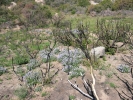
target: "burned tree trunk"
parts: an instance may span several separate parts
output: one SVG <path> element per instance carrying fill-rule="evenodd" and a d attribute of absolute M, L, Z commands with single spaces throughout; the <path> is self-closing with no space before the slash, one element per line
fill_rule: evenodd
<path fill-rule="evenodd" d="M 93 71 L 93 61 L 90 55 L 89 50 L 90 50 L 89 45 L 90 44 L 89 40 L 90 42 L 88 27 L 89 29 L 88 25 L 83 25 L 82 23 L 80 24 L 79 24 L 78 28 L 77 32 L 78 31 L 77 33 L 73 33 L 71 26 L 71 25 L 70 23 L 70 27 L 64 30 L 60 29 L 55 30 L 53 31 L 53 35 L 54 35 L 56 40 L 61 43 L 67 46 L 71 46 L 79 48 L 82 50 L 88 62 L 90 62 L 90 72 L 92 79 L 93 82 L 92 83 L 88 82 L 87 83 L 85 79 L 83 79 L 83 82 L 87 91 L 89 92 L 87 93 L 83 92 L 77 85 L 78 84 L 73 84 L 69 79 L 68 81 L 72 86 L 74 88 L 80 92 L 80 93 L 89 98 L 93 100 L 99 100 L 99 99 L 96 92 L 95 87 L 95 82 L 96 82 Z"/>

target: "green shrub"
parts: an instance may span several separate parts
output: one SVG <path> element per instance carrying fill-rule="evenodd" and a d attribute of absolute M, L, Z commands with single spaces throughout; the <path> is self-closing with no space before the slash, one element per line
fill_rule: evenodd
<path fill-rule="evenodd" d="M 70 5 L 68 4 L 64 4 L 60 5 L 57 9 L 57 10 L 62 11 L 63 11 L 68 8 L 69 8 Z"/>
<path fill-rule="evenodd" d="M 95 5 L 90 5 L 87 10 L 88 14 L 89 13 L 92 11 L 94 11 Z"/>
<path fill-rule="evenodd" d="M 69 100 L 74 100 L 76 97 L 72 95 L 70 95 L 69 98 Z"/>
<path fill-rule="evenodd" d="M 1 24 L 8 21 L 12 21 L 17 18 L 18 18 L 18 15 L 14 14 L 15 13 L 9 10 L 5 7 L 2 7 L 1 5 L 0 10 L 0 24 Z"/>
<path fill-rule="evenodd" d="M 110 87 L 115 88 L 116 88 L 116 85 L 114 83 L 110 83 Z"/>
<path fill-rule="evenodd" d="M 52 18 L 52 14 L 50 10 L 45 10 L 45 14 L 44 15 L 46 16 L 44 17 L 48 19 Z"/>
<path fill-rule="evenodd" d="M 93 10 L 97 12 L 98 13 L 100 13 L 103 9 L 104 11 L 104 7 L 101 5 L 95 5 L 94 9 Z"/>
<path fill-rule="evenodd" d="M 48 93 L 47 92 L 43 92 L 42 95 L 42 97 L 46 96 Z"/>
<path fill-rule="evenodd" d="M 27 25 L 26 26 L 27 28 L 34 27 L 32 26 L 39 27 L 43 27 L 49 25 L 50 21 L 47 20 L 52 18 L 52 16 L 51 9 L 45 5 L 46 6 L 41 6 L 36 3 L 33 1 L 25 1 L 18 3 L 17 7 L 13 10 L 17 16 L 18 14 L 20 19 L 21 24 Z"/>
<path fill-rule="evenodd" d="M 2 84 L 3 80 L 4 79 L 0 79 L 0 84 Z"/>
<path fill-rule="evenodd" d="M 11 1 L 12 2 L 14 0 L 0 0 L 0 5 L 9 5 Z"/>
<path fill-rule="evenodd" d="M 90 4 L 89 0 L 78 0 L 78 6 L 85 7 L 89 5 L 90 5 Z"/>
<path fill-rule="evenodd" d="M 50 43 L 49 42 L 45 42 L 45 44 L 43 44 L 44 48 L 46 48 L 50 46 Z"/>
<path fill-rule="evenodd" d="M 14 59 L 14 63 L 18 65 L 27 64 L 29 62 L 29 58 L 25 56 L 23 56 L 17 55 Z"/>
<path fill-rule="evenodd" d="M 115 0 L 113 7 L 114 10 L 119 10 L 124 9 L 128 10 L 132 9 L 133 11 L 133 0 Z"/>
<path fill-rule="evenodd" d="M 104 7 L 102 5 L 98 4 L 99 5 L 90 5 L 88 8 L 87 12 L 90 13 L 92 11 L 94 11 L 98 13 L 102 11 L 103 9 L 104 11 Z"/>
<path fill-rule="evenodd" d="M 112 10 L 113 6 L 113 2 L 110 0 L 104 0 L 100 2 L 100 5 L 102 5 L 104 10 L 108 9 L 106 8 L 111 8 Z"/>
<path fill-rule="evenodd" d="M 75 14 L 76 12 L 76 10 L 74 8 L 71 12 L 71 14 Z"/>
<path fill-rule="evenodd" d="M 107 23 L 105 19 L 100 20 L 102 21 L 97 21 L 97 32 L 99 40 L 98 43 L 100 44 L 101 42 L 103 46 L 104 45 L 106 49 L 106 52 L 110 53 L 108 54 L 114 55 L 114 54 L 119 46 L 115 45 L 115 43 L 119 42 L 123 42 L 123 45 L 120 46 L 122 46 L 128 43 L 129 37 L 128 32 L 130 32 L 130 24 L 126 24 L 121 21 L 117 21 L 109 20 Z"/>
<path fill-rule="evenodd" d="M 107 54 L 114 55 L 116 51 L 116 48 L 111 48 L 107 47 L 105 50 Z"/>

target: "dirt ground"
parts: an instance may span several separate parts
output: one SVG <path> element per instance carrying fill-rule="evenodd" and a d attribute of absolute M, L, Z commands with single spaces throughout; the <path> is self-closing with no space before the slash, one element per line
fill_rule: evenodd
<path fill-rule="evenodd" d="M 107 65 L 111 64 L 109 65 L 111 66 L 105 69 L 96 69 L 94 70 L 96 81 L 96 90 L 100 100 L 120 100 L 119 96 L 117 92 L 114 88 L 114 87 L 119 91 L 127 91 L 127 89 L 123 83 L 114 75 L 114 73 L 119 76 L 123 79 L 127 79 L 131 84 L 132 79 L 129 73 L 123 73 L 119 72 L 116 68 L 118 65 L 123 63 L 121 59 L 121 57 L 123 54 L 116 53 L 115 55 L 105 55 L 106 61 L 103 63 Z M 41 96 L 41 93 L 36 93 L 35 97 L 29 100 L 69 100 L 69 96 L 74 96 L 76 97 L 75 100 L 89 100 L 88 98 L 84 96 L 76 90 L 70 85 L 68 81 L 68 77 L 67 73 L 63 72 L 62 69 L 62 65 L 56 62 L 56 65 L 54 65 L 60 69 L 59 73 L 55 77 L 53 80 L 53 84 L 43 87 L 43 89 L 42 91 L 49 93 L 44 97 Z M 4 80 L 0 82 L 0 100 L 20 100 L 14 95 L 14 91 L 19 87 L 20 87 L 20 83 L 16 75 L 11 71 L 8 72 L 10 73 L 6 73 L 1 76 L 0 77 L 1 80 Z M 81 89 L 82 90 L 87 93 L 84 87 L 81 77 L 77 77 L 79 78 L 74 78 L 71 80 L 70 80 L 73 84 L 76 80 L 76 82 Z M 85 76 L 86 81 L 87 79 L 91 81 L 91 79 L 89 70 L 90 69 L 85 67 L 84 69 L 86 69 Z"/>

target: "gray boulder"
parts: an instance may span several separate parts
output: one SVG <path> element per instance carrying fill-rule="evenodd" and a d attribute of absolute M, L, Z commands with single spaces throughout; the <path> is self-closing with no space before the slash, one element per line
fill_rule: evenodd
<path fill-rule="evenodd" d="M 101 57 L 105 55 L 105 47 L 101 46 L 91 49 L 90 54 L 92 56 L 96 55 L 94 56 L 97 58 Z"/>

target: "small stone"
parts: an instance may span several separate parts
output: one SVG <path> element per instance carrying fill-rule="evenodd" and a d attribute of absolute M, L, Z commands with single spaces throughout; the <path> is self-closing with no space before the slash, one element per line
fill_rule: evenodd
<path fill-rule="evenodd" d="M 109 94 L 109 90 L 110 90 L 107 86 L 104 91 L 105 91 L 106 94 Z"/>

